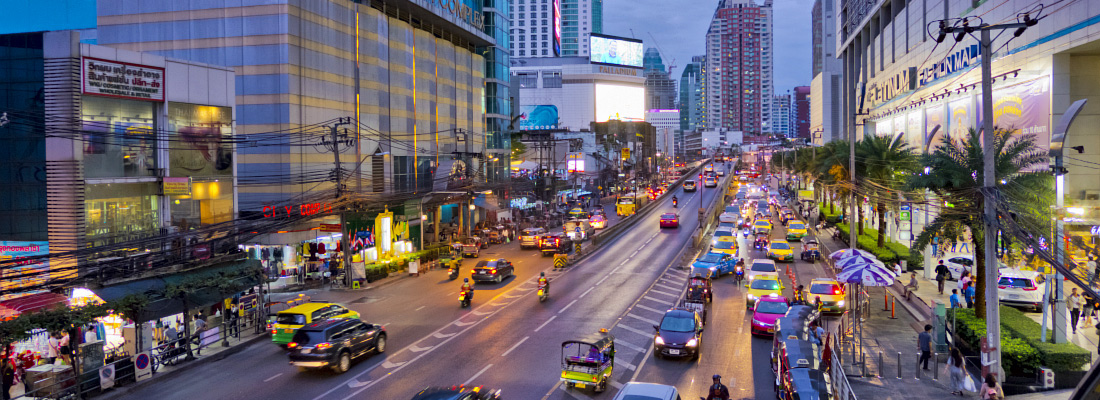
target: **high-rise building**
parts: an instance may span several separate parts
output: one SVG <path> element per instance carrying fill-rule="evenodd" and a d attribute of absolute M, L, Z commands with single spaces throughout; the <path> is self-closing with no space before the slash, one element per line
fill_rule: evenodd
<path fill-rule="evenodd" d="M 770 105 L 773 91 L 772 0 L 765 0 L 762 4 L 752 0 L 720 0 L 706 35 L 706 124 L 708 129 L 724 129 L 743 132 L 748 135 L 771 131 Z"/>
<path fill-rule="evenodd" d="M 835 0 L 816 0 L 811 14 L 813 49 L 813 79 L 811 83 L 810 102 L 809 133 L 813 143 L 818 145 L 840 138 L 842 125 L 841 108 L 841 87 L 843 68 L 842 61 L 836 58 L 836 35 Z"/>
<path fill-rule="evenodd" d="M 510 14 L 511 26 L 509 30 L 512 45 L 511 56 L 525 58 L 568 56 L 568 57 L 581 56 L 587 57 L 589 53 L 588 42 L 590 33 L 602 33 L 602 12 L 603 0 L 513 0 Z"/>
<path fill-rule="evenodd" d="M 787 137 L 791 135 L 791 124 L 792 106 L 790 94 L 779 95 L 773 96 L 770 105 L 770 112 L 773 122 L 768 133 L 771 133 Z"/>
<path fill-rule="evenodd" d="M 705 62 L 705 56 L 694 56 L 691 61 L 685 67 L 681 77 L 679 90 L 680 94 L 679 101 L 680 116 L 681 120 L 680 131 L 685 132 L 691 130 L 706 129 L 704 116 L 706 112 L 705 93 L 705 75 L 703 71 L 703 66 Z"/>
<path fill-rule="evenodd" d="M 646 91 L 646 109 L 671 109 L 676 107 L 676 100 L 677 94 L 675 81 L 671 79 L 660 54 L 656 48 L 650 48 L 645 51 L 643 59 L 643 72 L 646 79 L 645 83 Z"/>
<path fill-rule="evenodd" d="M 677 150 L 676 137 L 679 132 L 680 122 L 680 111 L 673 109 L 651 109 L 646 112 L 645 118 L 656 130 L 656 152 L 665 155 L 675 154 Z"/>
<path fill-rule="evenodd" d="M 810 123 L 809 119 L 810 113 L 810 86 L 798 86 L 794 88 L 794 92 L 790 100 L 790 129 L 788 137 L 810 139 Z"/>
<path fill-rule="evenodd" d="M 511 118 L 515 114 L 512 100 L 510 96 L 510 41 L 509 32 L 510 22 L 508 18 L 511 0 L 480 0 L 483 6 L 484 22 L 483 32 L 494 39 L 493 45 L 486 47 L 482 53 L 485 58 L 485 125 L 484 137 L 486 141 L 486 152 L 493 155 L 499 160 L 507 160 L 511 150 L 511 138 L 507 131 Z M 503 181 L 509 179 L 509 168 L 492 168 L 487 170 L 487 180 L 492 181 Z"/>

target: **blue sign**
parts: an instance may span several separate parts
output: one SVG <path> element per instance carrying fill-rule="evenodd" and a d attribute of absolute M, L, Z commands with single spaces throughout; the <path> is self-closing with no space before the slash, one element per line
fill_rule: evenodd
<path fill-rule="evenodd" d="M 559 116 L 557 107 L 553 105 L 537 105 L 533 106 L 522 106 L 521 110 L 519 130 L 538 130 L 557 129 L 558 125 Z"/>

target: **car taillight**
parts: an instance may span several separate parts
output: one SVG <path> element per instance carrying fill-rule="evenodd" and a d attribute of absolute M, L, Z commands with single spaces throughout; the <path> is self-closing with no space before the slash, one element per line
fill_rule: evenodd
<path fill-rule="evenodd" d="M 495 269 L 491 269 L 490 272 L 492 274 L 496 274 L 496 270 Z"/>
<path fill-rule="evenodd" d="M 834 295 L 838 295 L 842 294 L 842 291 L 838 288 L 834 288 Z"/>
<path fill-rule="evenodd" d="M 298 343 L 294 342 L 291 342 L 287 344 L 288 349 L 289 348 L 293 348 L 298 347 Z"/>
<path fill-rule="evenodd" d="M 472 268 L 471 273 L 472 274 L 476 274 L 476 270 L 473 270 Z"/>
<path fill-rule="evenodd" d="M 1023 290 L 1028 291 L 1034 291 L 1038 290 L 1038 287 L 1031 287 L 1029 288 L 1023 288 Z"/>
<path fill-rule="evenodd" d="M 327 349 L 332 347 L 332 344 L 327 342 L 323 343 L 320 343 L 315 346 L 316 349 L 322 350 Z"/>
<path fill-rule="evenodd" d="M 1007 286 L 1002 285 L 998 285 L 998 288 L 1001 289 L 1007 289 Z"/>

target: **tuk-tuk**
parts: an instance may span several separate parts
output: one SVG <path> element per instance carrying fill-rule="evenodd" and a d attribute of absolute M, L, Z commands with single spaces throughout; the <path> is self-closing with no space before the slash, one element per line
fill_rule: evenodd
<path fill-rule="evenodd" d="M 712 299 L 712 290 L 711 281 L 709 278 L 697 275 L 689 279 L 688 284 L 688 294 L 689 298 L 694 288 L 698 294 L 701 294 L 708 304 Z"/>
<path fill-rule="evenodd" d="M 500 230 L 489 230 L 486 236 L 489 243 L 494 244 L 499 244 L 504 242 L 503 237 Z"/>
<path fill-rule="evenodd" d="M 562 368 L 561 379 L 565 384 L 567 388 L 582 388 L 592 387 L 596 393 L 604 392 L 609 384 L 613 371 L 615 350 L 614 345 L 614 336 L 609 333 L 607 329 L 601 329 L 598 333 L 576 340 L 570 340 L 562 343 Z"/>
<path fill-rule="evenodd" d="M 822 361 L 819 356 L 820 348 L 815 342 L 793 338 L 781 338 L 773 344 L 772 365 L 773 372 L 777 377 L 782 375 L 792 368 L 804 368 L 821 369 Z"/>
<path fill-rule="evenodd" d="M 760 250 L 767 250 L 769 243 L 769 239 L 767 234 L 762 232 L 756 232 L 754 235 L 754 248 Z"/>
<path fill-rule="evenodd" d="M 801 259 L 812 263 L 817 261 L 821 259 L 820 247 L 817 241 L 812 239 L 810 239 L 803 242 L 802 246 Z"/>

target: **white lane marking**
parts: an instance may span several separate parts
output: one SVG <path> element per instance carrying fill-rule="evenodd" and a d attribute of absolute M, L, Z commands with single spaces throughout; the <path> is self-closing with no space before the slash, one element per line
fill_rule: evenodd
<path fill-rule="evenodd" d="M 425 306 L 421 306 L 414 310 L 416 311 L 419 311 L 427 307 Z"/>
<path fill-rule="evenodd" d="M 523 343 L 530 338 L 529 337 L 528 335 L 527 337 L 525 337 L 510 348 L 501 355 L 501 357 L 505 357 L 511 352 L 517 348 Z"/>
<path fill-rule="evenodd" d="M 595 286 L 591 287 L 581 295 L 577 299 L 582 298 L 590 292 L 595 289 Z"/>
<path fill-rule="evenodd" d="M 534 330 L 534 332 L 537 332 L 547 325 L 557 317 L 555 316 L 553 316 L 550 318 Z"/>
<path fill-rule="evenodd" d="M 649 290 L 650 293 L 661 294 L 673 297 L 679 297 L 679 295 L 675 293 L 671 293 L 654 289 Z"/>
<path fill-rule="evenodd" d="M 464 381 L 463 386 L 468 385 L 472 382 L 478 377 L 488 370 L 493 364 L 488 365 L 478 372 L 465 382 Z"/>
<path fill-rule="evenodd" d="M 622 328 L 628 331 L 636 333 L 645 337 L 650 337 L 650 338 L 655 334 L 652 332 L 648 332 L 635 328 L 631 327 L 627 325 L 619 325 L 615 327 L 618 328 Z"/>
<path fill-rule="evenodd" d="M 624 259 L 622 263 L 620 263 L 620 266 L 624 265 L 630 260 L 628 259 Z"/>
<path fill-rule="evenodd" d="M 431 336 L 440 339 L 445 339 L 449 337 L 453 336 L 457 333 L 443 334 L 439 332 L 436 332 Z"/>
<path fill-rule="evenodd" d="M 469 322 L 456 321 L 453 323 L 455 326 L 464 327 L 475 323 L 478 321 Z"/>
<path fill-rule="evenodd" d="M 632 258 L 636 255 L 637 255 L 640 250 L 639 248 L 639 250 L 635 250 L 628 258 Z"/>
<path fill-rule="evenodd" d="M 597 287 L 599 285 L 608 279 L 611 275 L 609 274 L 596 283 Z"/>
<path fill-rule="evenodd" d="M 657 313 L 662 314 L 663 314 L 668 310 L 660 310 L 655 308 L 649 307 L 639 303 L 635 307 L 639 308 Z"/>
<path fill-rule="evenodd" d="M 574 300 L 568 304 L 558 312 L 560 314 L 567 310 L 569 308 L 579 300 L 576 299 Z"/>
<path fill-rule="evenodd" d="M 421 347 L 415 345 L 411 345 L 408 350 L 412 352 L 417 353 L 431 349 L 435 346 Z"/>
<path fill-rule="evenodd" d="M 616 341 L 616 344 L 627 348 L 635 351 L 639 353 L 644 353 L 648 350 L 646 349 L 628 342 L 620 340 L 621 341 Z"/>
<path fill-rule="evenodd" d="M 660 303 L 664 303 L 668 301 L 660 299 L 647 295 L 642 297 L 645 299 L 646 299 Z"/>
<path fill-rule="evenodd" d="M 502 298 L 506 298 L 510 299 L 513 298 L 522 297 L 522 295 L 520 294 L 513 294 L 515 295 L 510 294 L 508 295 L 503 295 Z"/>
<path fill-rule="evenodd" d="M 621 360 L 616 360 L 615 364 L 617 364 L 633 371 L 637 369 L 637 366 L 634 365 L 630 363 L 620 359 Z"/>
<path fill-rule="evenodd" d="M 372 380 L 364 382 L 361 382 L 356 379 L 352 379 L 354 380 L 348 382 L 348 387 L 351 388 L 357 388 L 371 384 L 374 381 Z"/>
<path fill-rule="evenodd" d="M 655 287 L 659 287 L 675 291 L 679 291 L 681 289 L 676 287 L 675 287 L 659 283 L 657 283 L 656 282 Z"/>
<path fill-rule="evenodd" d="M 399 362 L 395 363 L 390 361 L 386 361 L 381 364 L 381 368 L 390 369 L 395 368 L 400 366 L 406 364 L 406 362 Z"/>
<path fill-rule="evenodd" d="M 611 380 L 610 382 L 611 386 L 615 387 L 617 389 L 621 389 L 624 385 L 616 380 Z"/>
<path fill-rule="evenodd" d="M 479 316 L 486 315 L 492 313 L 489 311 L 472 311 L 471 314 L 474 315 Z"/>
<path fill-rule="evenodd" d="M 632 313 L 628 313 L 627 316 L 632 317 L 641 321 L 646 322 L 650 324 L 656 325 L 660 323 L 656 321 L 655 320 L 639 316 L 636 315 Z"/>
<path fill-rule="evenodd" d="M 263 382 L 269 382 L 277 378 L 282 375 L 283 375 L 283 373 L 279 373 L 277 374 L 264 380 Z"/>

